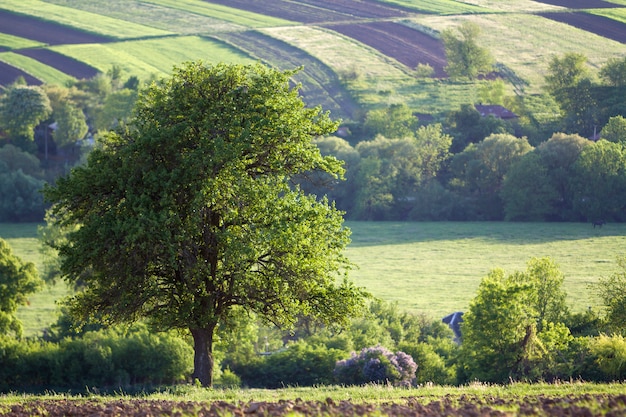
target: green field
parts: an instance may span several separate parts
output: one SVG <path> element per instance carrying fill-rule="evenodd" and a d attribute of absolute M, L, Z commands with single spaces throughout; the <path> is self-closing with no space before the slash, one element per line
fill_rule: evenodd
<path fill-rule="evenodd" d="M 357 78 L 345 81 L 344 85 L 353 100 L 365 110 L 405 102 L 416 112 L 437 115 L 478 100 L 477 92 L 483 81 L 469 83 L 420 78 L 413 70 L 352 39 L 347 38 L 316 25 L 306 25 L 214 4 L 189 0 L 112 1 L 82 0 L 4 0 L 0 8 L 49 20 L 83 31 L 107 36 L 121 41 L 109 44 L 61 45 L 47 47 L 106 72 L 114 65 L 121 67 L 124 78 L 133 75 L 143 79 L 170 74 L 173 65 L 186 61 L 202 59 L 208 62 L 248 62 L 250 53 L 244 44 L 233 43 L 228 46 L 214 40 L 207 40 L 207 36 L 224 37 L 228 34 L 254 29 L 293 45 L 333 70 L 339 76 L 356 72 Z M 538 12 L 567 9 L 529 0 L 500 1 L 496 0 L 455 1 L 451 0 L 380 0 L 413 9 L 417 12 L 409 18 L 398 19 L 398 23 L 419 26 L 435 36 L 440 30 L 454 26 L 465 20 L 472 20 L 482 27 L 480 43 L 489 49 L 497 62 L 526 83 L 525 95 L 533 95 L 542 91 L 547 65 L 552 56 L 572 52 L 579 52 L 587 56 L 592 67 L 598 70 L 609 58 L 619 58 L 626 54 L 626 45 L 538 16 Z M 3 55 L 1 59 L 48 83 L 63 83 L 67 80 L 47 67 L 30 60 L 16 61 L 15 57 Z M 10 49 L 34 46 L 23 39 L 12 37 L 0 37 L 0 44 Z M 337 89 L 329 88 L 319 94 L 313 94 L 313 104 L 327 104 Z M 618 21 L 625 22 L 624 9 L 592 10 Z M 256 57 L 277 56 L 273 51 L 256 50 Z M 528 106 L 533 114 L 540 110 Z M 282 62 L 268 62 L 279 67 Z M 624 4 L 624 0 L 613 0 L 618 4 Z"/>
<path fill-rule="evenodd" d="M 433 318 L 439 318 L 455 311 L 466 311 L 480 281 L 492 269 L 501 268 L 508 272 L 525 270 L 527 261 L 532 257 L 550 257 L 558 263 L 565 276 L 564 287 L 568 294 L 568 304 L 573 311 L 581 311 L 589 307 L 599 308 L 598 301 L 589 285 L 616 271 L 616 258 L 625 254 L 626 240 L 626 224 L 608 224 L 601 228 L 594 228 L 589 224 L 577 223 L 443 222 L 430 223 L 412 222 L 346 222 L 354 234 L 346 255 L 360 268 L 350 273 L 356 284 L 367 289 L 375 296 L 386 301 L 397 302 L 400 308 L 415 313 L 423 313 Z M 67 293 L 67 287 L 62 283 L 31 296 L 31 305 L 20 308 L 19 316 L 24 323 L 26 335 L 34 335 L 54 319 L 55 301 Z M 0 223 L 0 235 L 12 245 L 15 253 L 41 267 L 42 261 L 36 236 L 36 224 L 17 225 Z"/>

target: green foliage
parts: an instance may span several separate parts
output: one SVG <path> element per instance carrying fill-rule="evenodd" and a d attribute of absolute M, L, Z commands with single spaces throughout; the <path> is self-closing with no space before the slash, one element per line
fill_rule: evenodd
<path fill-rule="evenodd" d="M 65 102 L 54 112 L 53 116 L 57 124 L 57 127 L 53 134 L 55 141 L 58 146 L 74 145 L 77 141 L 81 139 L 86 135 L 88 128 L 84 114 L 81 109 L 74 106 L 67 102 Z"/>
<path fill-rule="evenodd" d="M 413 115 L 412 110 L 405 104 L 395 104 L 383 109 L 370 110 L 365 117 L 364 127 L 370 138 L 379 135 L 392 139 L 400 139 L 413 137 L 414 133 L 418 126 L 418 121 L 417 117 Z"/>
<path fill-rule="evenodd" d="M 113 92 L 105 98 L 102 108 L 97 111 L 94 117 L 94 123 L 97 130 L 107 130 L 112 129 L 120 124 L 128 121 L 130 117 L 137 98 L 137 93 L 136 89 L 131 89 L 125 88 L 118 91 Z"/>
<path fill-rule="evenodd" d="M 41 191 L 44 186 L 45 182 L 23 173 L 21 169 L 11 172 L 2 172 L 2 167 L 0 164 L 0 221 L 5 222 L 29 222 L 42 221 L 45 211 L 44 201 Z"/>
<path fill-rule="evenodd" d="M 626 86 L 626 57 L 621 59 L 613 58 L 608 59 L 606 63 L 602 67 L 600 70 L 599 75 L 606 84 L 617 87 L 622 86 Z"/>
<path fill-rule="evenodd" d="M 311 345 L 303 341 L 299 341 L 290 345 L 285 349 L 257 359 L 240 369 L 240 375 L 243 384 L 252 387 L 277 388 L 289 386 L 302 386 L 331 385 L 333 381 L 333 371 L 335 364 L 345 353 L 337 349 L 330 349 L 322 345 Z"/>
<path fill-rule="evenodd" d="M 41 168 L 39 159 L 34 155 L 28 152 L 26 152 L 11 144 L 6 144 L 0 148 L 0 173 L 9 172 L 20 170 L 26 175 L 27 175 L 40 180 L 43 176 L 43 172 Z"/>
<path fill-rule="evenodd" d="M 522 283 L 505 276 L 504 270 L 494 269 L 481 281 L 476 296 L 472 301 L 468 312 L 464 314 L 463 321 L 461 326 L 463 338 L 461 349 L 461 363 L 465 374 L 469 380 L 478 380 L 486 382 L 507 382 L 510 378 L 517 379 L 523 377 L 525 373 L 523 366 L 530 358 L 535 336 L 536 312 L 531 301 L 533 297 L 533 288 L 531 284 Z"/>
<path fill-rule="evenodd" d="M 572 168 L 571 189 L 574 210 L 580 213 L 581 218 L 590 221 L 604 220 L 609 221 L 626 221 L 625 207 L 626 197 L 626 155 L 622 144 L 601 140 L 584 148 Z"/>
<path fill-rule="evenodd" d="M 191 348 L 185 341 L 170 333 L 151 333 L 147 328 L 139 328 L 125 334 L 111 330 L 85 333 L 81 338 L 68 338 L 56 343 L 37 341 L 29 341 L 18 344 L 7 338 L 0 339 L 0 390 L 5 391 L 17 389 L 82 389 L 86 387 L 111 388 L 115 389 L 140 385 L 148 385 L 169 384 L 185 380 L 191 370 Z"/>
<path fill-rule="evenodd" d="M 561 57 L 553 54 L 548 66 L 548 73 L 545 78 L 548 90 L 553 94 L 558 96 L 567 89 L 575 86 L 589 75 L 589 71 L 587 67 L 587 57 L 580 53 L 571 52 L 565 54 Z"/>
<path fill-rule="evenodd" d="M 52 111 L 48 97 L 40 87 L 20 85 L 14 85 L 5 90 L 0 99 L 0 127 L 8 133 L 10 139 L 18 140 L 22 138 L 31 141 L 34 139 L 34 130 L 35 126 L 48 117 Z"/>
<path fill-rule="evenodd" d="M 601 370 L 608 376 L 614 380 L 623 380 L 626 375 L 626 339 L 620 335 L 606 336 L 608 335 L 601 335 L 594 340 L 590 347 L 592 353 L 597 357 L 596 361 Z"/>
<path fill-rule="evenodd" d="M 617 264 L 618 270 L 609 276 L 600 279 L 594 286 L 602 302 L 606 309 L 606 319 L 611 330 L 612 331 L 619 334 L 626 334 L 626 257 L 622 256 L 617 258 Z"/>
<path fill-rule="evenodd" d="M 440 34 L 446 53 L 448 64 L 445 69 L 448 75 L 454 78 L 462 78 L 466 77 L 473 81 L 477 76 L 489 73 L 492 69 L 493 63 L 493 58 L 488 50 L 478 45 L 477 40 L 480 34 L 480 27 L 476 24 L 465 20 L 457 29 L 460 36 L 459 39 L 453 29 L 445 29 Z"/>
<path fill-rule="evenodd" d="M 626 119 L 622 116 L 618 115 L 610 118 L 607 123 L 602 129 L 600 133 L 600 137 L 608 141 L 617 143 L 626 144 Z"/>
<path fill-rule="evenodd" d="M 39 277 L 33 263 L 28 262 L 24 262 L 18 257 L 14 255 L 11 248 L 5 240 L 0 239 L 0 335 L 12 334 L 19 338 L 22 334 L 22 324 L 17 318 L 15 314 L 19 306 L 27 304 L 29 295 L 41 289 L 43 282 Z"/>
<path fill-rule="evenodd" d="M 473 209 L 477 218 L 487 220 L 498 220 L 504 217 L 504 206 L 499 194 L 502 188 L 504 180 L 509 168 L 513 165 L 532 149 L 526 138 L 520 138 L 507 134 L 493 134 L 477 144 L 471 144 L 462 152 L 454 156 L 451 163 L 452 185 L 456 189 L 469 200 L 473 200 Z"/>
<path fill-rule="evenodd" d="M 97 315 L 106 321 L 133 321 L 142 316 L 163 328 L 188 328 L 194 337 L 196 358 L 195 376 L 205 385 L 211 385 L 213 333 L 220 323 L 227 323 L 236 305 L 258 314 L 270 322 L 286 326 L 293 324 L 299 314 L 312 315 L 327 323 L 344 322 L 359 310 L 365 293 L 348 282 L 345 274 L 351 265 L 343 254 L 350 231 L 343 227 L 341 213 L 328 203 L 289 186 L 293 176 L 317 169 L 339 177 L 342 173 L 339 161 L 331 157 L 322 157 L 311 138 L 335 131 L 338 125 L 318 108 L 306 108 L 297 91 L 288 85 L 294 71 L 282 72 L 261 66 L 185 64 L 175 69 L 172 77 L 151 85 L 139 98 L 131 128 L 110 134 L 102 148 L 92 151 L 87 164 L 45 191 L 62 226 L 82 225 L 60 246 L 61 268 L 70 281 L 85 279 L 87 289 L 71 299 L 74 313 L 85 318 Z"/>
<path fill-rule="evenodd" d="M 454 139 L 449 149 L 451 153 L 456 154 L 462 152 L 470 143 L 477 143 L 483 140 L 492 134 L 502 134 L 507 133 L 512 134 L 513 130 L 506 121 L 492 116 L 482 117 L 473 104 L 462 104 L 458 110 L 450 111 L 447 116 L 446 126 L 451 132 Z"/>

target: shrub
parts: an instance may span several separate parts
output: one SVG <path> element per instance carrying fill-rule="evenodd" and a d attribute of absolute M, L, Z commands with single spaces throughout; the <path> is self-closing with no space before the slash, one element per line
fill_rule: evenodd
<path fill-rule="evenodd" d="M 409 386 L 414 382 L 417 366 L 411 356 L 401 351 L 394 353 L 379 345 L 374 347 L 365 348 L 357 355 L 354 351 L 350 358 L 338 361 L 335 366 L 334 374 L 337 382 L 348 385 L 359 385 L 369 383 L 390 383 L 396 386 Z"/>
<path fill-rule="evenodd" d="M 617 380 L 625 379 L 626 375 L 626 341 L 624 337 L 620 335 L 606 336 L 608 335 L 601 335 L 590 344 L 591 352 L 597 356 L 596 361 L 601 370 L 608 376 Z"/>

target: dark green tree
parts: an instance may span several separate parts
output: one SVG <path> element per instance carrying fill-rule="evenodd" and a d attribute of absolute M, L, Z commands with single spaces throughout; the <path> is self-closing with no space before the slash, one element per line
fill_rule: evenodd
<path fill-rule="evenodd" d="M 494 60 L 488 50 L 478 45 L 477 40 L 480 34 L 480 28 L 476 23 L 465 21 L 456 29 L 460 35 L 460 39 L 453 29 L 447 29 L 442 31 L 440 35 L 443 42 L 448 63 L 446 71 L 450 77 L 457 78 L 466 77 L 470 79 L 474 79 L 478 76 L 491 72 Z"/>
<path fill-rule="evenodd" d="M 43 282 L 39 277 L 33 263 L 29 262 L 24 262 L 18 257 L 14 255 L 11 248 L 5 240 L 0 239 L 0 334 L 7 334 L 11 333 L 20 338 L 22 334 L 22 324 L 16 316 L 16 312 L 19 306 L 27 304 L 29 295 L 41 289 Z"/>
<path fill-rule="evenodd" d="M 55 112 L 53 116 L 57 124 L 57 127 L 53 134 L 56 144 L 60 146 L 74 145 L 76 142 L 84 137 L 88 131 L 88 128 L 85 116 L 81 109 L 77 108 L 69 102 L 63 102 Z"/>
<path fill-rule="evenodd" d="M 51 114 L 52 110 L 49 99 L 43 90 L 37 86 L 11 85 L 0 98 L 0 127 L 8 133 L 9 139 L 21 147 L 27 148 L 31 147 L 34 137 L 34 128 Z"/>
<path fill-rule="evenodd" d="M 144 317 L 157 327 L 188 329 L 194 339 L 194 377 L 207 387 L 212 384 L 214 334 L 220 324 L 226 324 L 239 306 L 279 326 L 291 326 L 300 315 L 309 315 L 328 323 L 344 323 L 361 308 L 365 294 L 346 279 L 347 270 L 352 266 L 343 254 L 350 237 L 340 212 L 323 199 L 319 200 L 291 186 L 292 176 L 317 169 L 341 176 L 341 165 L 335 158 L 322 157 L 312 138 L 336 131 L 337 124 L 318 108 L 306 108 L 296 89 L 288 83 L 296 71 L 282 72 L 262 66 L 191 63 L 175 68 L 171 77 L 151 85 L 138 99 L 135 117 L 128 129 L 110 134 L 103 148 L 91 152 L 87 163 L 45 190 L 61 226 L 81 225 L 59 247 L 62 274 L 70 281 L 83 279 L 87 287 L 69 300 L 73 313 L 86 319 L 96 316 L 103 322 L 128 322 Z"/>
<path fill-rule="evenodd" d="M 593 221 L 603 220 L 608 221 L 626 221 L 626 153 L 622 144 L 601 140 L 584 148 L 572 168 L 572 177 L 569 179 L 573 202 L 573 208 L 582 220 Z"/>
<path fill-rule="evenodd" d="M 611 142 L 626 144 L 626 118 L 618 115 L 610 118 L 606 125 L 601 129 L 600 137 Z"/>
<path fill-rule="evenodd" d="M 394 104 L 386 108 L 373 110 L 367 113 L 364 123 L 364 128 L 372 138 L 378 135 L 391 139 L 401 139 L 414 136 L 414 133 L 418 126 L 418 118 L 414 115 L 409 107 L 405 104 Z"/>
<path fill-rule="evenodd" d="M 621 59 L 614 58 L 610 58 L 603 66 L 600 70 L 599 74 L 602 79 L 606 84 L 611 86 L 618 87 L 626 86 L 626 57 Z"/>

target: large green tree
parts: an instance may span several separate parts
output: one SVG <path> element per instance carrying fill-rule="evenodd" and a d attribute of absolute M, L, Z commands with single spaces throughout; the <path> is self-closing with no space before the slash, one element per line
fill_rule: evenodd
<path fill-rule="evenodd" d="M 144 317 L 160 328 L 187 328 L 193 337 L 195 354 L 193 376 L 206 386 L 212 385 L 214 334 L 219 325 L 227 325 L 238 305 L 279 326 L 290 326 L 300 314 L 316 317 L 327 323 L 341 323 L 360 309 L 365 293 L 348 281 L 346 274 L 351 265 L 344 255 L 350 232 L 343 225 L 342 214 L 325 200 L 304 193 L 290 182 L 295 175 L 316 169 L 340 176 L 343 168 L 335 158 L 322 156 L 311 139 L 335 131 L 338 125 L 318 108 L 305 108 L 296 88 L 289 87 L 294 71 L 282 72 L 259 65 L 207 65 L 192 61 L 174 69 L 172 77 L 151 85 L 138 99 L 135 118 L 126 130 L 109 135 L 104 147 L 89 154 L 88 162 L 46 190 L 59 222 L 65 226 L 81 225 L 59 247 L 62 274 L 71 281 L 83 279 L 87 287 L 70 300 L 73 313 L 86 319 L 94 316 L 105 322 L 131 321 Z"/>
<path fill-rule="evenodd" d="M 18 257 L 13 254 L 11 248 L 5 240 L 0 239 L 0 334 L 6 334 L 11 333 L 20 338 L 22 334 L 22 325 L 15 314 L 19 306 L 27 304 L 28 300 L 28 295 L 37 291 L 42 287 L 43 282 L 39 277 L 33 263 L 29 262 L 24 262 Z"/>
<path fill-rule="evenodd" d="M 477 40 L 480 34 L 480 26 L 471 22 L 465 21 L 457 28 L 458 36 L 453 29 L 446 29 L 442 31 L 440 35 L 443 42 L 448 63 L 446 71 L 450 77 L 466 77 L 470 79 L 474 79 L 479 75 L 486 74 L 492 71 L 493 63 L 493 58 L 488 50 L 478 45 Z"/>

